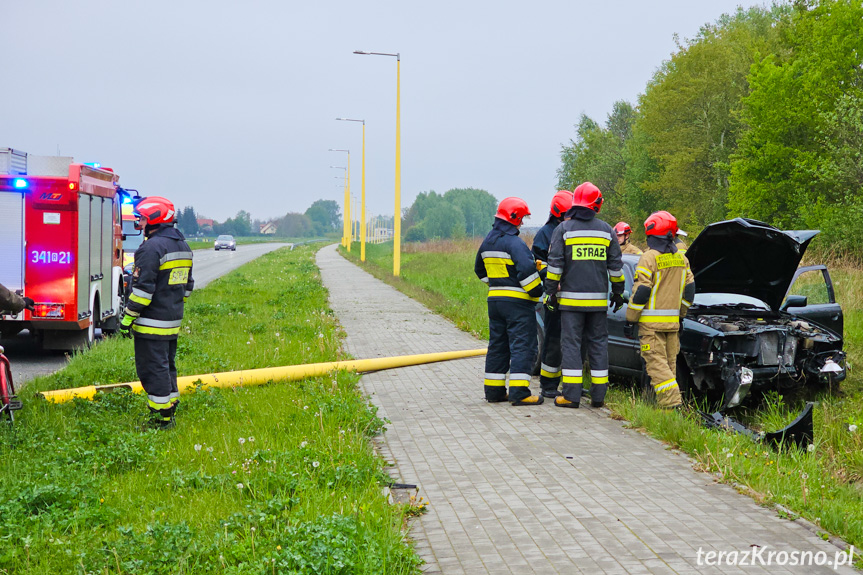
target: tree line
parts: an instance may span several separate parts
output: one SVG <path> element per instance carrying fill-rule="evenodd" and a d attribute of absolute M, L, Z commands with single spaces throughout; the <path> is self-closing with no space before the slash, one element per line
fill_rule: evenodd
<path fill-rule="evenodd" d="M 712 222 L 735 216 L 751 217 L 786 229 L 821 229 L 823 234 L 817 245 L 849 253 L 863 242 L 863 7 L 858 0 L 797 0 L 737 11 L 703 27 L 693 39 L 677 40 L 677 50 L 659 67 L 635 105 L 620 100 L 602 124 L 582 114 L 573 140 L 562 147 L 557 187 L 568 190 L 586 180 L 599 185 L 607 201 L 603 210 L 608 220 L 628 220 L 636 230 L 650 212 L 665 208 L 677 216 L 683 228 L 695 231 Z"/>
<path fill-rule="evenodd" d="M 290 212 L 280 217 L 267 220 L 253 219 L 247 211 L 241 210 L 233 217 L 221 222 L 213 220 L 211 226 L 209 219 L 197 212 L 192 206 L 188 206 L 179 211 L 177 217 L 177 226 L 187 237 L 229 234 L 237 237 L 260 235 L 262 226 L 269 223 L 273 225 L 275 231 L 272 235 L 279 237 L 319 237 L 342 231 L 342 217 L 339 204 L 331 200 L 316 200 L 304 213 Z"/>
<path fill-rule="evenodd" d="M 487 191 L 473 188 L 454 188 L 441 195 L 433 191 L 419 193 L 410 207 L 405 211 L 403 225 L 405 231 L 405 241 L 422 241 L 434 239 L 443 239 L 484 236 L 492 225 L 497 206 L 498 200 Z"/>

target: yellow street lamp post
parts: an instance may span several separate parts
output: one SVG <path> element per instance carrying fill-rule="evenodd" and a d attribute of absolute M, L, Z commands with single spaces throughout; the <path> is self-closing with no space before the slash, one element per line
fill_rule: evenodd
<path fill-rule="evenodd" d="M 361 261 L 365 262 L 366 240 L 366 213 L 365 209 L 366 205 L 365 180 L 365 119 L 335 118 L 339 121 L 362 122 L 362 175 L 361 212 L 360 221 Z"/>
<path fill-rule="evenodd" d="M 397 57 L 397 94 L 396 117 L 396 142 L 395 175 L 395 203 L 394 226 L 394 241 L 393 272 L 394 276 L 400 276 L 400 247 L 401 229 L 400 184 L 400 116 L 400 53 L 383 53 L 371 52 L 356 50 L 353 54 L 368 55 L 376 55 Z"/>
<path fill-rule="evenodd" d="M 339 166 L 330 166 L 330 168 L 346 170 L 343 177 L 344 185 L 343 187 L 345 196 L 344 201 L 343 235 L 342 242 L 343 246 L 350 251 L 350 240 L 349 229 L 350 215 L 349 192 L 347 174 L 347 168 Z"/>
<path fill-rule="evenodd" d="M 345 204 L 344 225 L 345 237 L 347 241 L 346 247 L 348 252 L 351 252 L 350 229 L 351 229 L 350 224 L 352 215 L 350 208 L 350 151 L 346 149 L 327 149 L 331 152 L 346 152 L 348 158 L 346 172 Z"/>

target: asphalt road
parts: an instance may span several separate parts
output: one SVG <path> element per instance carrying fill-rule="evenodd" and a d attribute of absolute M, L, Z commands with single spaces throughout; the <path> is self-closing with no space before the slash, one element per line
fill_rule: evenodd
<path fill-rule="evenodd" d="M 12 366 L 13 378 L 17 389 L 21 388 L 26 381 L 35 377 L 52 373 L 64 367 L 68 358 L 65 352 L 41 350 L 26 330 L 16 337 L 1 341 Z M 266 253 L 291 244 L 279 243 L 239 245 L 236 251 L 217 251 L 210 249 L 195 250 L 193 261 L 193 274 L 196 289 L 202 288 L 217 278 Z M 84 381 L 80 385 L 87 385 Z"/>

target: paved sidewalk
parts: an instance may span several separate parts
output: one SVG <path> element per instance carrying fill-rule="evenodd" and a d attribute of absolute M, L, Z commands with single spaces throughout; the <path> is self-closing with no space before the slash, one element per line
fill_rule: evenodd
<path fill-rule="evenodd" d="M 431 504 L 430 511 L 412 524 L 412 534 L 429 573 L 554 574 L 645 573 L 857 573 L 850 568 L 761 566 L 709 567 L 697 565 L 697 551 L 749 552 L 754 544 L 772 550 L 825 552 L 832 563 L 837 548 L 725 485 L 716 484 L 711 475 L 693 471 L 690 460 L 593 409 L 563 410 L 550 405 L 523 408 L 483 401 L 484 357 L 372 373 L 362 377 L 362 386 L 391 424 L 383 437 L 385 456 L 396 462 L 398 481 L 418 485 Z M 346 348 L 356 359 L 477 348 L 485 344 L 343 259 L 332 246 L 321 250 L 317 258 L 333 309 L 347 332 Z"/>

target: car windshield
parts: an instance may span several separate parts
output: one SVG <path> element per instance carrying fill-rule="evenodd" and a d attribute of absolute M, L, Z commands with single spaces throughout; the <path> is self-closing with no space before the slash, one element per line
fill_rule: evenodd
<path fill-rule="evenodd" d="M 699 293 L 695 295 L 693 305 L 701 307 L 720 307 L 740 309 L 753 309 L 769 311 L 770 307 L 766 303 L 759 299 L 741 294 L 717 293 Z"/>
<path fill-rule="evenodd" d="M 222 235 L 218 236 L 217 241 L 233 241 L 233 236 L 229 235 Z"/>

